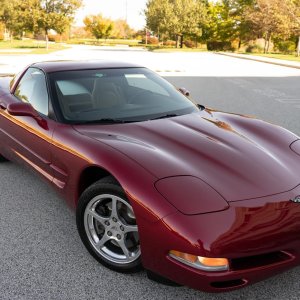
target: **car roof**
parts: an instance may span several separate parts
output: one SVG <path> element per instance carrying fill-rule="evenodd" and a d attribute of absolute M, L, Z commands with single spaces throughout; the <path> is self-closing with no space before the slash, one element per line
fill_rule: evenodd
<path fill-rule="evenodd" d="M 141 68 L 142 66 L 135 64 L 125 62 L 121 62 L 104 60 L 97 60 L 75 61 L 65 61 L 54 61 L 38 62 L 31 65 L 31 67 L 35 67 L 40 69 L 47 73 L 66 71 L 79 70 L 99 69 L 118 68 Z"/>

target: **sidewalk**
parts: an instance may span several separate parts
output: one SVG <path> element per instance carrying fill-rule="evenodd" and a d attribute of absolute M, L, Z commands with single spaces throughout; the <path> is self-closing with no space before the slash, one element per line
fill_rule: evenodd
<path fill-rule="evenodd" d="M 294 68 L 299 69 L 300 69 L 300 62 L 283 60 L 274 58 L 262 57 L 253 55 L 243 54 L 232 53 L 222 52 L 215 52 L 215 54 L 227 56 L 241 59 L 250 60 L 260 62 L 277 65 L 281 66 Z"/>

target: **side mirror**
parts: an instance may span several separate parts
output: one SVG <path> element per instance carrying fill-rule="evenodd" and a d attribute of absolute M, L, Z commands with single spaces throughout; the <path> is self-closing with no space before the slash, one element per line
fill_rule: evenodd
<path fill-rule="evenodd" d="M 7 106 L 7 111 L 10 115 L 15 116 L 26 116 L 31 117 L 36 120 L 36 121 L 42 128 L 46 130 L 48 129 L 47 122 L 48 121 L 44 120 L 32 106 L 31 104 L 22 102 L 18 102 L 20 103 L 12 103 Z"/>
<path fill-rule="evenodd" d="M 180 88 L 179 89 L 179 90 L 184 96 L 189 97 L 190 95 L 190 93 L 186 88 L 182 87 Z"/>
<path fill-rule="evenodd" d="M 26 103 L 21 102 L 19 103 L 12 103 L 7 106 L 7 111 L 10 115 L 17 116 L 29 116 L 35 118 L 39 116 L 38 114 L 31 105 L 32 104 Z"/>

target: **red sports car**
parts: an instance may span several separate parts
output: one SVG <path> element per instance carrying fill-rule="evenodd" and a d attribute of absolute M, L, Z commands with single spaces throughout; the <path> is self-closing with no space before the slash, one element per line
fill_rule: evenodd
<path fill-rule="evenodd" d="M 125 63 L 95 62 L 46 62 L 33 64 L 12 79 L 2 78 L 0 92 L 0 161 L 10 160 L 24 164 L 37 172 L 57 190 L 77 212 L 77 225 L 82 241 L 90 253 L 103 265 L 120 272 L 132 272 L 145 268 L 152 279 L 176 283 L 211 292 L 236 289 L 300 264 L 300 138 L 284 129 L 253 118 L 206 109 L 188 99 L 184 90 L 178 91 L 170 84 L 147 68 Z"/>

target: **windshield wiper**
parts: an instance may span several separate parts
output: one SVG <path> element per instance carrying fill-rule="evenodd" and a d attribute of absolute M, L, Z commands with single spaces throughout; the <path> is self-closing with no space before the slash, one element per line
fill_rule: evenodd
<path fill-rule="evenodd" d="M 103 119 L 93 120 L 84 121 L 76 123 L 77 124 L 108 124 L 117 124 L 130 123 L 135 121 L 128 121 L 120 119 L 108 118 L 101 118 Z"/>
<path fill-rule="evenodd" d="M 163 115 L 155 118 L 150 119 L 150 120 L 154 120 L 168 118 L 179 116 L 178 114 L 165 114 L 167 115 Z"/>

